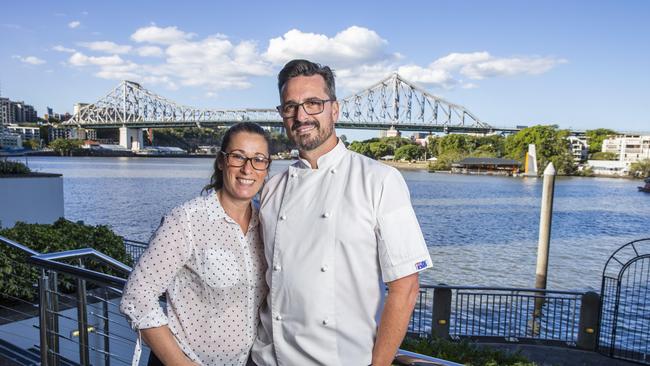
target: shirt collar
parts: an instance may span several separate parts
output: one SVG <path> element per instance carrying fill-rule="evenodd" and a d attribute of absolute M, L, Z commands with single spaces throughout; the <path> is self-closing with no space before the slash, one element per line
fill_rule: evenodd
<path fill-rule="evenodd" d="M 337 164 L 344 155 L 347 150 L 344 143 L 339 139 L 337 139 L 338 143 L 332 150 L 326 153 L 317 159 L 318 169 L 322 169 L 331 167 Z M 305 159 L 299 158 L 300 163 L 298 167 L 306 169 L 312 169 L 311 164 Z"/>
<path fill-rule="evenodd" d="M 208 200 L 208 214 L 211 220 L 223 220 L 227 222 L 233 224 L 237 223 L 229 216 L 228 216 L 220 202 L 217 194 L 215 189 L 205 198 Z M 255 227 L 259 224 L 258 214 L 258 210 L 253 203 L 252 199 L 250 204 L 252 210 L 251 219 L 249 225 L 249 230 Z"/>

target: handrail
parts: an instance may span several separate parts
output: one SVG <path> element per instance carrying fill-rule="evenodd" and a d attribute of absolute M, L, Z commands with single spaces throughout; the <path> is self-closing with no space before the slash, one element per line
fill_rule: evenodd
<path fill-rule="evenodd" d="M 441 285 L 436 285 L 420 284 L 420 289 L 435 289 L 470 290 L 500 291 L 523 292 L 550 293 L 562 294 L 575 295 L 581 295 L 585 292 L 576 291 L 556 290 L 529 288 L 503 287 L 489 286 L 465 286 Z"/>
<path fill-rule="evenodd" d="M 1 242 L 9 246 L 24 252 L 30 255 L 37 255 L 42 254 L 22 244 L 16 242 L 5 237 L 1 236 L 0 237 L 0 242 Z"/>
<path fill-rule="evenodd" d="M 126 273 L 130 273 L 133 269 L 131 267 L 103 253 L 92 248 L 82 248 L 59 252 L 42 254 L 36 255 L 37 258 L 47 261 L 49 260 L 54 261 L 64 259 L 71 259 L 89 257 L 93 257 L 109 265 L 115 269 L 120 270 Z"/>

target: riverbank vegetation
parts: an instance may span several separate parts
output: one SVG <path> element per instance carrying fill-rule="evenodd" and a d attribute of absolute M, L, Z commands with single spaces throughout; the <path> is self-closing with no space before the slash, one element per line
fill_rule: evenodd
<path fill-rule="evenodd" d="M 439 338 L 419 338 L 407 337 L 402 343 L 401 348 L 405 350 L 466 365 L 479 366 L 532 366 L 536 365 L 525 357 L 519 354 L 512 354 L 485 346 L 480 346 L 467 341 L 456 342 Z"/>
<path fill-rule="evenodd" d="M 26 175 L 31 173 L 31 169 L 21 162 L 12 161 L 6 160 L 0 160 L 0 176 L 15 175 Z"/>
<path fill-rule="evenodd" d="M 15 241 L 41 253 L 49 253 L 91 247 L 128 265 L 132 264 L 131 258 L 126 252 L 122 238 L 115 234 L 109 227 L 102 225 L 97 226 L 85 225 L 81 221 L 77 223 L 61 218 L 52 224 L 30 224 L 19 222 L 11 228 L 0 229 L 0 235 Z M 3 279 L 0 283 L 0 300 L 7 301 L 18 299 L 29 301 L 35 300 L 36 295 L 32 285 L 37 282 L 39 271 L 32 265 L 27 264 L 25 254 L 2 244 L 0 248 L 0 275 Z M 86 268 L 93 269 L 105 273 L 117 275 L 114 271 L 103 265 L 90 261 L 86 263 Z M 71 291 L 74 286 L 71 279 L 62 278 L 60 284 L 62 290 Z"/>

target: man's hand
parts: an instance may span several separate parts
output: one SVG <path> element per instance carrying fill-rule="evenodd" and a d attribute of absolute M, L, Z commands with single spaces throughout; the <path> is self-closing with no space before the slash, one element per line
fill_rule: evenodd
<path fill-rule="evenodd" d="M 419 291 L 419 281 L 418 272 L 388 283 L 388 293 L 378 329 L 372 356 L 372 366 L 382 366 L 391 365 L 395 355 L 405 335 L 411 315 L 415 305 Z"/>

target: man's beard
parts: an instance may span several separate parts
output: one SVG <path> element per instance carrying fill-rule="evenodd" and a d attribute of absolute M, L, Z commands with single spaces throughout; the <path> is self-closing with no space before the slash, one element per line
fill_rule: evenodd
<path fill-rule="evenodd" d="M 292 132 L 295 132 L 299 128 L 308 125 L 314 126 L 316 134 L 315 136 L 309 135 L 291 135 L 294 142 L 300 150 L 306 151 L 310 151 L 315 149 L 324 143 L 333 133 L 333 125 L 328 129 L 321 129 L 321 124 L 317 121 L 312 121 L 302 122 L 296 120 L 292 126 Z"/>

